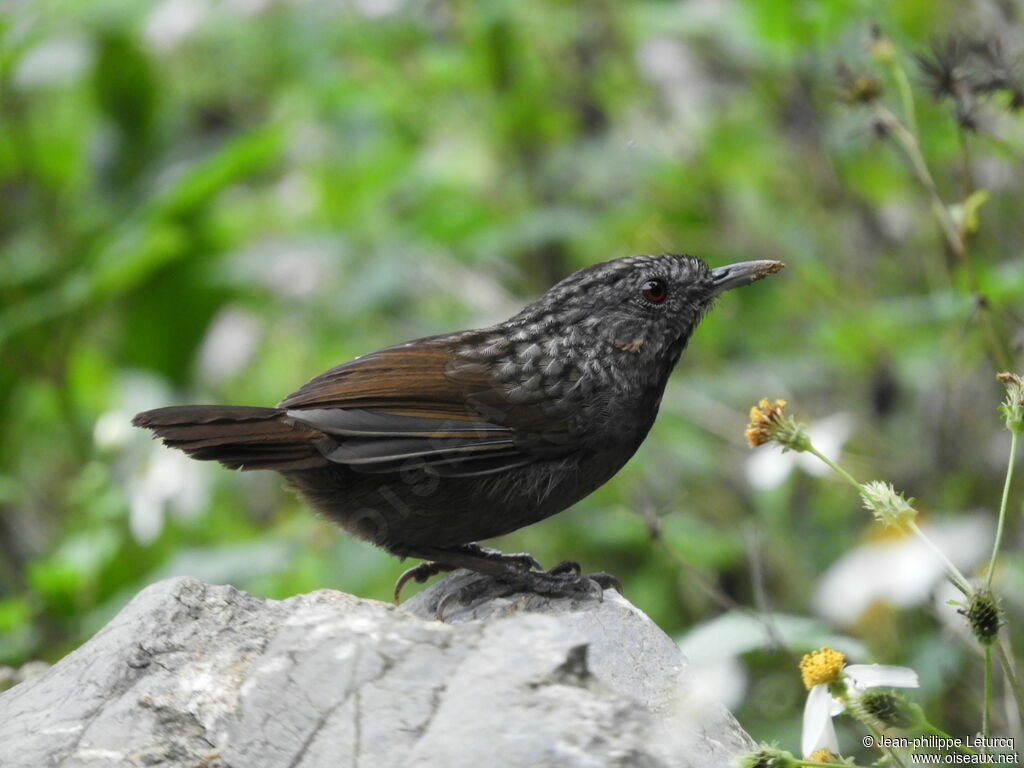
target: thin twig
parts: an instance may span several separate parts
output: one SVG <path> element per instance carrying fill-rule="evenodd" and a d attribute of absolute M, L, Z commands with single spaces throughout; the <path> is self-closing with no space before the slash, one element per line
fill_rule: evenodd
<path fill-rule="evenodd" d="M 1011 431 L 1011 440 L 1008 463 L 1004 484 L 999 513 L 996 534 L 987 574 L 986 585 L 991 588 L 997 559 L 1003 535 L 1009 493 L 1014 469 L 1017 445 L 1019 434 Z"/>

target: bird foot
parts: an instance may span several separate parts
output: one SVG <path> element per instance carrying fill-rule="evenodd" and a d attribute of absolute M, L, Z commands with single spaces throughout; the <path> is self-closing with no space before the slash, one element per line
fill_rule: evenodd
<path fill-rule="evenodd" d="M 480 571 L 489 573 L 539 570 L 543 567 L 530 553 L 504 553 L 498 550 L 476 544 L 467 544 L 455 548 L 447 554 L 455 562 L 450 564 L 439 559 L 430 559 L 404 571 L 396 581 L 393 592 L 394 603 L 399 603 L 402 587 L 411 580 L 421 584 L 426 582 L 431 577 L 454 570 L 459 567 L 468 567 L 472 570 L 477 570 L 470 565 L 466 561 L 485 563 L 487 568 Z M 574 566 L 579 573 L 579 566 L 571 561 L 563 561 L 556 568 L 569 564 Z"/>
<path fill-rule="evenodd" d="M 487 601 L 516 594 L 530 593 L 551 597 L 603 600 L 605 589 L 613 588 L 621 594 L 622 586 L 617 578 L 604 572 L 583 574 L 578 564 L 572 561 L 564 561 L 548 571 L 525 571 L 494 577 L 483 575 L 462 587 L 447 594 L 438 602 L 436 611 L 438 620 L 443 620 L 445 610 L 453 604 L 468 607 Z"/>
<path fill-rule="evenodd" d="M 603 572 L 583 574 L 578 563 L 566 559 L 545 572 L 536 559 L 527 553 L 506 554 L 497 550 L 473 543 L 445 548 L 424 548 L 402 553 L 408 556 L 421 558 L 426 561 L 406 570 L 395 583 L 394 600 L 398 603 L 402 587 L 411 580 L 421 583 L 438 574 L 462 568 L 475 572 L 480 576 L 468 584 L 449 593 L 439 602 L 437 610 L 439 619 L 452 599 L 463 605 L 470 605 L 484 599 L 492 599 L 518 593 L 531 593 L 553 597 L 594 598 L 602 601 L 604 589 L 613 588 L 622 593 L 621 583 L 613 576 Z"/>
<path fill-rule="evenodd" d="M 509 565 L 524 570 L 543 570 L 540 562 L 527 552 L 511 553 L 505 553 L 493 548 L 481 546 L 476 544 L 465 545 L 464 550 L 489 561 Z"/>

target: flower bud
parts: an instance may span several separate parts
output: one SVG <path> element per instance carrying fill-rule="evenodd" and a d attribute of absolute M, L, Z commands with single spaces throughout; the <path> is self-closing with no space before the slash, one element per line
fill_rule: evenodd
<path fill-rule="evenodd" d="M 797 768 L 798 764 L 796 759 L 791 753 L 781 749 L 774 745 L 762 744 L 753 752 L 745 754 L 738 758 L 736 765 L 740 768 Z"/>
<path fill-rule="evenodd" d="M 997 375 L 997 379 L 1005 385 L 1007 393 L 1006 398 L 999 408 L 1004 417 L 1008 429 L 1015 434 L 1020 434 L 1024 429 L 1024 378 L 1011 372 L 1002 372 Z"/>
<path fill-rule="evenodd" d="M 899 693 L 885 690 L 871 689 L 857 696 L 850 704 L 850 711 L 852 715 L 866 724 L 883 728 L 894 728 L 907 729 L 920 725 L 922 718 L 920 707 L 910 702 Z"/>

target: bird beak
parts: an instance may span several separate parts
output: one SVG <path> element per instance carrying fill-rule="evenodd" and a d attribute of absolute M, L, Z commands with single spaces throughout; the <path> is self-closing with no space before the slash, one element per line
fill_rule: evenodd
<path fill-rule="evenodd" d="M 713 282 L 712 287 L 712 296 L 716 296 L 727 290 L 737 287 L 750 284 L 779 271 L 786 265 L 782 262 L 770 260 L 757 260 L 737 263 L 714 268 L 711 272 Z"/>

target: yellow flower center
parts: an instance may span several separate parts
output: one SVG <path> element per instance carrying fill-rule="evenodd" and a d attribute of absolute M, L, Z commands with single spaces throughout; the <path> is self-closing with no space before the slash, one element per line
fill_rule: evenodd
<path fill-rule="evenodd" d="M 799 665 L 804 685 L 809 690 L 815 685 L 832 683 L 837 680 L 845 661 L 845 655 L 826 646 L 803 656 Z"/>
<path fill-rule="evenodd" d="M 826 747 L 813 752 L 805 758 L 810 761 L 828 763 L 839 762 L 838 758 L 832 754 L 828 748 Z"/>

